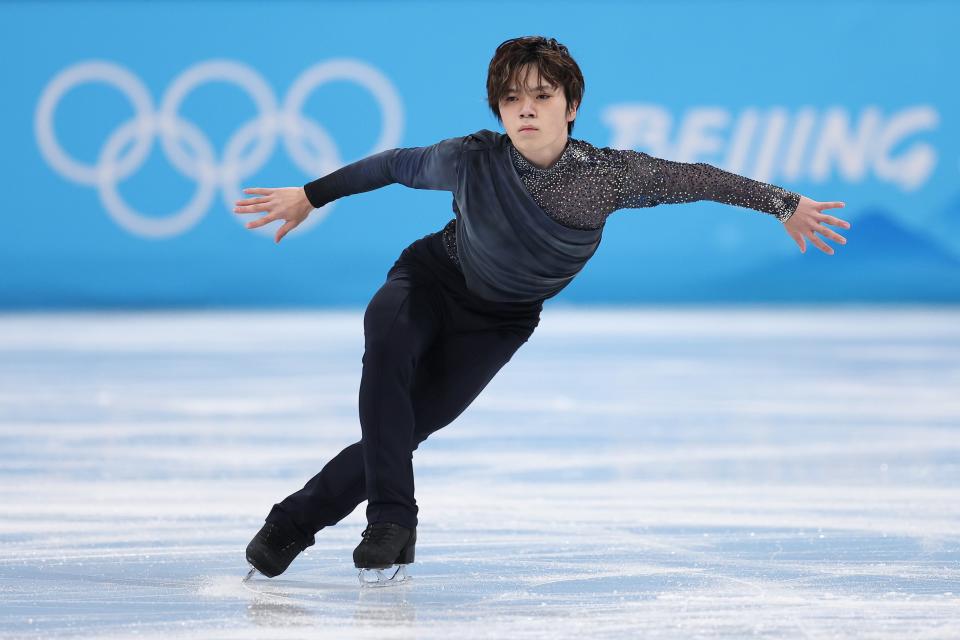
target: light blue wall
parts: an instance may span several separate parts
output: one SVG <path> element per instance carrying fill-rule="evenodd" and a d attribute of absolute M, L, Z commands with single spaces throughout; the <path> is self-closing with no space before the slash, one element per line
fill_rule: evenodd
<path fill-rule="evenodd" d="M 484 128 L 501 130 L 485 105 L 485 73 L 494 48 L 505 39 L 530 33 L 551 36 L 568 45 L 586 76 L 586 93 L 573 136 L 600 146 L 632 148 L 674 160 L 706 162 L 800 192 L 816 200 L 844 200 L 848 208 L 834 211 L 852 223 L 848 244 L 829 257 L 810 245 L 803 255 L 780 223 L 765 213 L 708 202 L 619 211 L 610 216 L 597 256 L 556 300 L 575 303 L 789 301 L 957 302 L 960 298 L 960 159 L 957 25 L 960 14 L 954 3 L 892 2 L 461 3 L 1 2 L 0 68 L 5 82 L 0 114 L 5 205 L 0 253 L 0 308 L 363 305 L 371 297 L 402 248 L 452 218 L 449 194 L 393 186 L 339 200 L 276 246 L 271 233 L 247 231 L 230 209 L 245 186 L 295 186 L 382 148 L 424 145 Z M 267 115 L 266 135 L 256 140 L 257 118 Z"/>

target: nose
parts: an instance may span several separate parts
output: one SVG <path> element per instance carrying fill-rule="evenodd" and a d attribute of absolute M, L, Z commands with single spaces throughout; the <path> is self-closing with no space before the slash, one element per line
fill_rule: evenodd
<path fill-rule="evenodd" d="M 535 98 L 528 96 L 524 96 L 521 103 L 520 116 L 531 116 L 535 115 L 535 111 L 534 107 L 535 103 Z"/>

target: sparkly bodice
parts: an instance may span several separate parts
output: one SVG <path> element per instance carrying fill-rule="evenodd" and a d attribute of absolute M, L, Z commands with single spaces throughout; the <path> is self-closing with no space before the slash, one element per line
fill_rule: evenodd
<path fill-rule="evenodd" d="M 796 209 L 800 195 L 773 185 L 728 172 L 706 163 L 684 163 L 657 158 L 638 151 L 596 147 L 585 141 L 569 137 L 566 147 L 558 160 L 551 167 L 540 169 L 531 163 L 510 143 L 510 152 L 514 167 L 531 197 L 549 217 L 565 226 L 578 229 L 595 229 L 603 226 L 608 216 L 618 209 L 651 207 L 661 204 L 710 200 L 753 209 L 772 215 L 782 222 L 786 222 Z M 443 228 L 443 238 L 450 259 L 457 263 L 455 218 Z"/>

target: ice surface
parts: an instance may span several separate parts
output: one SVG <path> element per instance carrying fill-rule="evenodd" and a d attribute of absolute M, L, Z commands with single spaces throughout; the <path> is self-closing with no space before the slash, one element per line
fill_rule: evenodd
<path fill-rule="evenodd" d="M 948 309 L 569 309 L 548 304 L 537 332 L 458 421 L 431 436 L 415 454 L 419 519 L 417 556 L 408 585 L 362 590 L 350 557 L 365 524 L 363 505 L 340 524 L 317 533 L 317 542 L 280 577 L 244 582 L 244 548 L 272 504 L 298 488 L 341 448 L 360 438 L 356 404 L 362 353 L 362 311 L 299 313 L 12 314 L 0 317 L 0 636 L 127 638 L 534 638 L 583 637 L 960 638 L 960 311 Z"/>

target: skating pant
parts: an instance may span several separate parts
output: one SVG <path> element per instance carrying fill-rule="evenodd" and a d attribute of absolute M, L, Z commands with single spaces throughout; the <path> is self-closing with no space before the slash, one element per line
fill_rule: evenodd
<path fill-rule="evenodd" d="M 418 510 L 414 495 L 413 453 L 426 438 L 458 417 L 529 338 L 539 322 L 543 301 L 528 303 L 499 303 L 482 299 L 468 290 L 462 273 L 445 253 L 441 232 L 429 234 L 409 245 L 388 272 L 387 277 L 366 308 L 364 319 L 365 347 L 359 393 L 361 440 L 346 447 L 301 489 L 273 506 L 266 521 L 284 521 L 303 534 L 306 545 L 314 544 L 314 533 L 345 518 L 365 499 L 367 522 L 394 522 L 407 527 L 416 527 Z"/>

